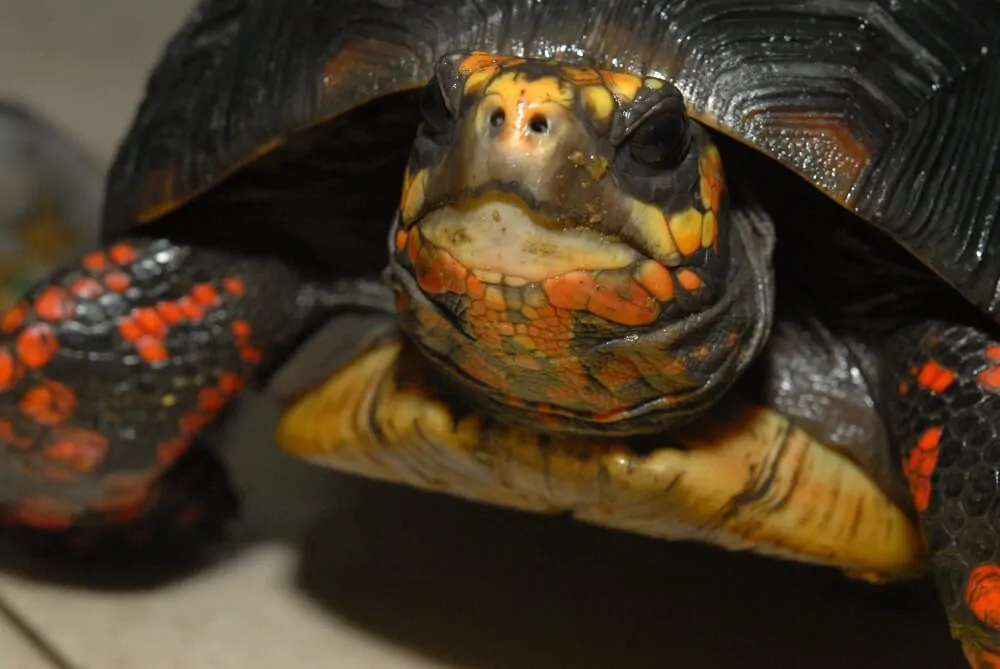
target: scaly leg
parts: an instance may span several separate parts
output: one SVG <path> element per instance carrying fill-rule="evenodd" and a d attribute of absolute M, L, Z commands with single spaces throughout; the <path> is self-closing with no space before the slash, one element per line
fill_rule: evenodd
<path fill-rule="evenodd" d="M 137 238 L 115 243 L 59 271 L 34 287 L 0 321 L 0 507 L 9 524 L 33 528 L 62 545 L 118 551 L 127 546 L 183 546 L 184 539 L 218 529 L 236 510 L 235 500 L 220 466 L 206 447 L 191 449 L 200 432 L 218 416 L 248 382 L 261 379 L 342 299 L 354 299 L 347 281 L 320 288 L 290 264 L 274 257 L 179 244 L 166 239 Z"/>
<path fill-rule="evenodd" d="M 975 327 L 937 321 L 906 329 L 891 340 L 891 373 L 886 373 L 890 400 L 890 430 L 902 450 L 903 466 L 930 553 L 931 567 L 955 637 L 960 640 L 971 665 L 976 668 L 1000 669 L 1000 340 Z"/>

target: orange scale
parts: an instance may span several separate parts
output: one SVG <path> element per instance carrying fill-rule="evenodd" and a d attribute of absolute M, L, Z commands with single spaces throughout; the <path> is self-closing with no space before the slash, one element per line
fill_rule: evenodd
<path fill-rule="evenodd" d="M 98 280 L 88 277 L 82 277 L 73 282 L 70 287 L 70 292 L 78 298 L 85 300 L 92 300 L 103 294 L 104 288 Z"/>
<path fill-rule="evenodd" d="M 99 272 L 103 270 L 107 267 L 107 257 L 104 252 L 97 251 L 85 256 L 82 261 L 82 265 L 88 270 L 94 272 Z"/>
<path fill-rule="evenodd" d="M 676 275 L 678 283 L 686 290 L 690 292 L 698 290 L 702 285 L 701 278 L 694 271 L 687 269 L 680 269 Z"/>
<path fill-rule="evenodd" d="M 133 310 L 131 314 L 132 318 L 139 328 L 147 334 L 156 337 L 161 337 L 166 335 L 168 328 L 157 309 L 152 307 L 140 307 Z"/>
<path fill-rule="evenodd" d="M 10 334 L 22 327 L 26 319 L 27 311 L 27 306 L 25 302 L 21 302 L 8 310 L 0 321 L 0 328 L 5 333 Z"/>
<path fill-rule="evenodd" d="M 34 310 L 37 315 L 44 320 L 52 322 L 62 321 L 72 317 L 75 311 L 75 302 L 67 289 L 57 286 L 51 286 L 43 291 L 36 299 L 34 303 Z"/>
<path fill-rule="evenodd" d="M 162 340 L 154 336 L 145 336 L 138 340 L 135 345 L 138 354 L 146 363 L 151 364 L 161 363 L 165 361 L 169 358 L 168 352 Z"/>
<path fill-rule="evenodd" d="M 132 342 L 136 341 L 145 335 L 144 331 L 134 319 L 125 316 L 118 323 L 118 330 L 120 335 L 124 340 Z"/>
<path fill-rule="evenodd" d="M 51 380 L 47 380 L 29 389 L 22 396 L 18 406 L 22 413 L 40 425 L 54 425 L 64 421 L 75 412 L 77 405 L 77 397 L 71 389 L 60 383 Z"/>
<path fill-rule="evenodd" d="M 6 391 L 13 387 L 23 376 L 24 372 L 24 368 L 20 365 L 11 352 L 6 346 L 0 346 L 0 391 Z"/>
<path fill-rule="evenodd" d="M 17 522 L 34 528 L 50 530 L 61 530 L 72 526 L 80 510 L 74 505 L 55 498 L 44 496 L 33 496 L 21 500 L 14 513 Z"/>
<path fill-rule="evenodd" d="M 223 287 L 228 293 L 234 296 L 242 296 L 245 291 L 245 284 L 239 277 L 226 277 L 223 281 Z"/>
<path fill-rule="evenodd" d="M 542 289 L 551 306 L 571 310 L 580 310 L 586 308 L 590 296 L 598 291 L 597 282 L 593 273 L 588 271 L 574 271 L 545 280 L 542 284 Z"/>
<path fill-rule="evenodd" d="M 104 283 L 107 288 L 118 293 L 123 293 L 128 290 L 131 285 L 131 278 L 126 274 L 122 272 L 111 272 L 104 277 Z"/>
<path fill-rule="evenodd" d="M 212 285 L 208 283 L 202 283 L 196 285 L 191 292 L 191 296 L 195 302 L 202 306 L 209 307 L 214 306 L 219 299 L 219 294 L 216 288 Z"/>
<path fill-rule="evenodd" d="M 204 316 L 204 309 L 199 305 L 190 297 L 186 296 L 179 299 L 176 304 L 183 314 L 186 319 L 193 321 L 200 321 Z"/>
<path fill-rule="evenodd" d="M 162 301 L 156 305 L 156 309 L 160 316 L 168 325 L 172 325 L 180 321 L 184 318 L 184 313 L 177 303 L 170 301 Z"/>
<path fill-rule="evenodd" d="M 134 262 L 137 258 L 137 253 L 135 249 L 132 245 L 125 243 L 120 243 L 110 248 L 108 254 L 113 262 L 119 265 L 126 265 Z"/>
<path fill-rule="evenodd" d="M 23 330 L 17 339 L 16 346 L 18 357 L 24 365 L 31 369 L 38 369 L 45 366 L 55 355 L 58 351 L 59 345 L 54 333 L 48 325 L 36 323 Z"/>
<path fill-rule="evenodd" d="M 190 443 L 190 439 L 180 438 L 174 438 L 159 443 L 156 448 L 156 455 L 158 464 L 165 466 L 169 466 L 178 460 L 187 450 Z"/>

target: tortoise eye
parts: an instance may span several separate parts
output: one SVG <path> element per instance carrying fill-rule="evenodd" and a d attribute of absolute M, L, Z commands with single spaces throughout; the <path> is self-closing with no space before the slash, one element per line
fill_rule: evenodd
<path fill-rule="evenodd" d="M 450 130 L 453 120 L 452 114 L 448 107 L 444 94 L 438 80 L 434 78 L 424 87 L 420 101 L 420 109 L 423 120 L 431 134 L 441 134 L 446 133 Z"/>
<path fill-rule="evenodd" d="M 672 106 L 648 116 L 635 131 L 630 134 L 627 143 L 629 153 L 634 160 L 643 165 L 658 169 L 667 169 L 678 166 L 687 154 L 691 140 L 686 113 L 683 108 L 677 109 Z"/>

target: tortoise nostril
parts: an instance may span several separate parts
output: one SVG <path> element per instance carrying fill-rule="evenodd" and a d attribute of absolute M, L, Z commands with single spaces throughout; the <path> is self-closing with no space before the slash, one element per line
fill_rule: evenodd
<path fill-rule="evenodd" d="M 537 114 L 530 119 L 528 127 L 531 132 L 537 134 L 543 134 L 547 132 L 549 128 L 549 122 L 545 115 Z"/>
<path fill-rule="evenodd" d="M 490 125 L 494 128 L 498 128 L 502 127 L 505 121 L 505 112 L 501 109 L 497 109 L 491 113 L 489 117 L 489 121 Z"/>

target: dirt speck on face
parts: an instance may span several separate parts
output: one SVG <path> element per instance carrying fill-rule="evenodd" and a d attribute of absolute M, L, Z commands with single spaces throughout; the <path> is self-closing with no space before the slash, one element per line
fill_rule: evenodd
<path fill-rule="evenodd" d="M 459 229 L 452 230 L 447 233 L 447 239 L 450 245 L 457 246 L 469 243 L 472 239 L 464 228 L 457 228 Z"/>
<path fill-rule="evenodd" d="M 602 157 L 597 157 L 591 162 L 590 169 L 591 176 L 596 180 L 599 181 L 604 178 L 608 168 L 608 162 L 606 158 Z"/>
<path fill-rule="evenodd" d="M 524 243 L 522 247 L 522 251 L 527 254 L 543 257 L 547 256 L 556 255 L 557 249 L 553 243 L 536 240 L 529 240 Z"/>

